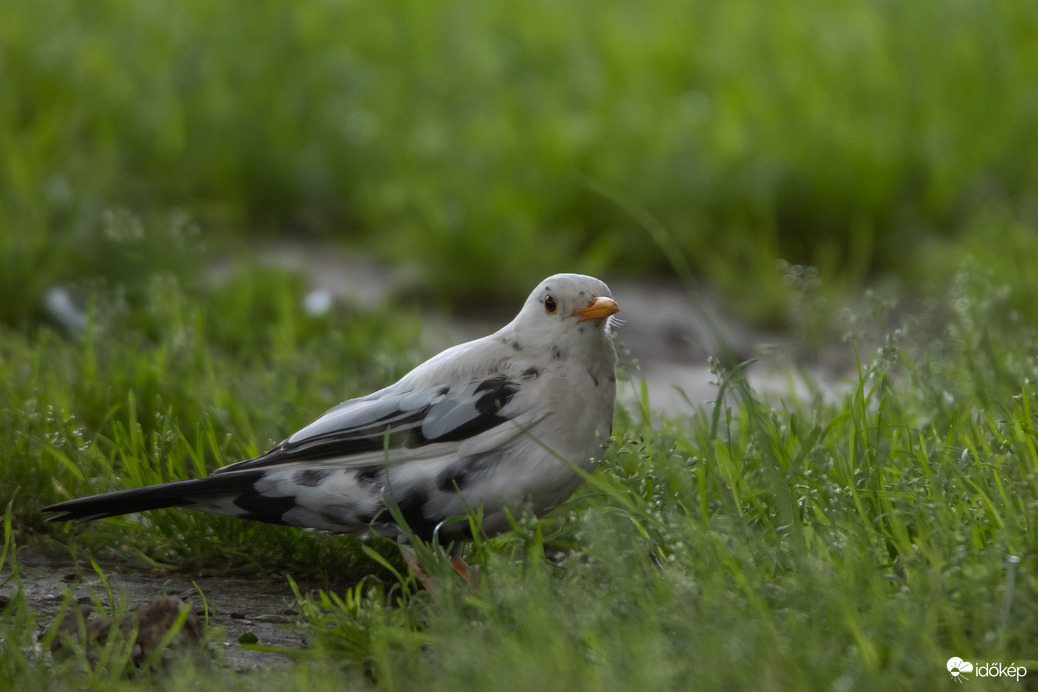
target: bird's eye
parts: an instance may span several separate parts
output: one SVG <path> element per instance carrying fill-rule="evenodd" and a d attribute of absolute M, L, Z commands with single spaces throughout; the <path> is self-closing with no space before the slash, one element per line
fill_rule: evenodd
<path fill-rule="evenodd" d="M 551 294 L 547 294 L 544 298 L 544 305 L 545 309 L 548 314 L 553 314 L 557 312 L 558 308 L 558 304 L 556 298 Z"/>

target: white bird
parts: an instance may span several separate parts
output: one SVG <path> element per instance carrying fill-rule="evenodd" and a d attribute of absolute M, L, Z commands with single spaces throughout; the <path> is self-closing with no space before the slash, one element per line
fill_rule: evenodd
<path fill-rule="evenodd" d="M 341 403 L 261 456 L 221 468 L 208 477 L 91 496 L 45 507 L 43 511 L 60 512 L 53 521 L 87 521 L 154 509 L 179 506 L 200 511 L 332 532 L 360 535 L 375 533 L 407 542 L 388 507 L 394 503 L 411 532 L 427 541 L 436 534 L 442 542 L 467 537 L 468 522 L 445 522 L 481 505 L 484 531 L 492 535 L 509 529 L 508 512 L 517 517 L 527 504 L 539 516 L 568 498 L 583 480 L 576 470 L 593 471 L 611 436 L 615 396 L 615 351 L 610 334 L 618 307 L 604 282 L 589 276 L 560 273 L 541 282 L 512 321 L 494 334 L 444 350 L 389 386 L 370 395 Z"/>

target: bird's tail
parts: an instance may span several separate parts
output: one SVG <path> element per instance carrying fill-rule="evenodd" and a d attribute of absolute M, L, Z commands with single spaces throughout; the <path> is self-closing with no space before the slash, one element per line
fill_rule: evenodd
<path fill-rule="evenodd" d="M 249 501 L 256 496 L 255 483 L 265 475 L 263 470 L 236 472 L 113 492 L 66 501 L 43 508 L 44 512 L 59 512 L 48 521 L 78 521 L 83 522 L 150 510 L 180 506 L 212 513 L 235 516 L 281 524 L 281 516 L 284 509 L 275 502 L 258 503 Z"/>

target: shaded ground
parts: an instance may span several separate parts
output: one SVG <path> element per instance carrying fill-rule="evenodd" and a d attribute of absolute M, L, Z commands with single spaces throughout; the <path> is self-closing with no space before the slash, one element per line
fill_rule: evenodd
<path fill-rule="evenodd" d="M 298 648 L 308 645 L 304 632 L 291 626 L 295 620 L 294 597 L 285 579 L 276 577 L 265 579 L 245 579 L 214 576 L 164 573 L 120 572 L 118 565 L 102 565 L 116 600 L 125 594 L 131 610 L 135 610 L 161 596 L 177 596 L 191 605 L 193 611 L 204 623 L 208 614 L 208 631 L 211 637 L 215 628 L 224 634 L 209 645 L 217 649 L 214 654 L 236 671 L 243 672 L 267 665 L 289 663 L 292 659 L 280 654 L 243 648 L 239 640 L 243 635 L 254 635 L 259 645 Z M 66 593 L 71 592 L 79 605 L 91 605 L 97 598 L 107 609 L 109 605 L 106 587 L 87 564 L 85 571 L 70 562 L 56 564 L 21 552 L 19 561 L 26 598 L 37 614 L 37 636 L 41 636 L 52 623 L 62 606 Z M 14 595 L 15 586 L 11 583 L 0 589 L 0 603 Z"/>

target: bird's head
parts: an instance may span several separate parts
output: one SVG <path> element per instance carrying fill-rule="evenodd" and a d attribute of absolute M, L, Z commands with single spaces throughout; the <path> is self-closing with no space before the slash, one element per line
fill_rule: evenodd
<path fill-rule="evenodd" d="M 550 352 L 564 355 L 583 344 L 594 344 L 609 340 L 609 334 L 619 308 L 605 283 L 593 277 L 570 273 L 554 275 L 542 281 L 530 295 L 513 324 L 515 337 L 520 348 L 558 349 Z"/>

